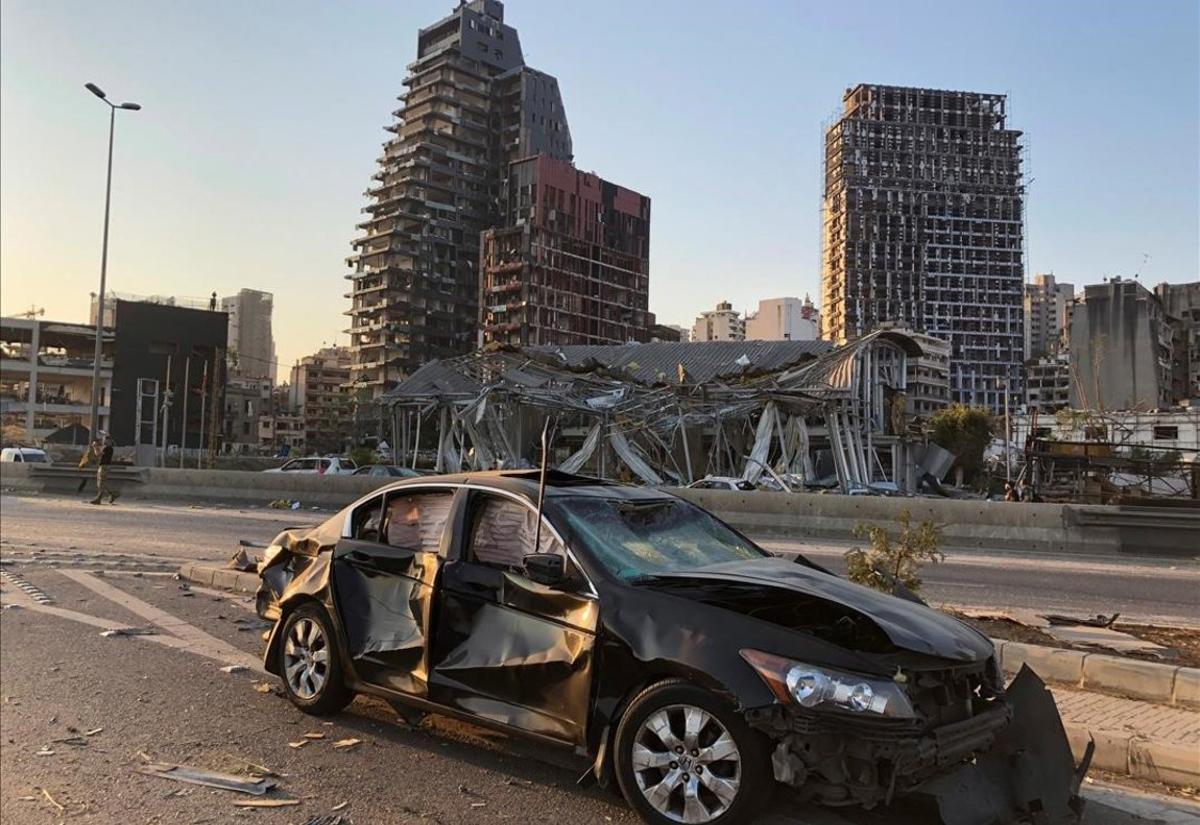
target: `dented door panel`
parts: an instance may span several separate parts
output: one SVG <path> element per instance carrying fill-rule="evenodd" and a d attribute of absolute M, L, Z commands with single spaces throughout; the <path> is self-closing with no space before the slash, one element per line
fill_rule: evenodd
<path fill-rule="evenodd" d="M 366 682 L 421 697 L 427 696 L 426 652 L 435 584 L 440 561 L 436 554 L 393 547 L 373 542 L 342 539 L 334 551 L 333 582 L 339 614 L 346 633 L 346 642 L 357 673 Z"/>

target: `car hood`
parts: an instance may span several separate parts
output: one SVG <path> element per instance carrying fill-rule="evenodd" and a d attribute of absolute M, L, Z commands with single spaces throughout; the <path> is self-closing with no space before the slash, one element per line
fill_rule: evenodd
<path fill-rule="evenodd" d="M 648 584 L 688 583 L 694 586 L 706 582 L 751 585 L 796 593 L 830 602 L 869 620 L 898 648 L 935 657 L 962 662 L 980 662 L 995 654 L 993 646 L 986 637 L 958 620 L 924 605 L 878 592 L 802 564 L 779 558 L 766 558 L 759 560 L 732 562 L 680 571 L 655 574 Z"/>

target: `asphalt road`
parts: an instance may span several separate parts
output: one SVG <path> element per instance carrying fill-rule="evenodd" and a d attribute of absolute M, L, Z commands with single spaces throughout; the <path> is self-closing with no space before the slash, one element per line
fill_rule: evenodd
<path fill-rule="evenodd" d="M 358 825 L 390 823 L 633 823 L 637 820 L 618 798 L 598 788 L 581 789 L 573 782 L 586 766 L 578 757 L 537 748 L 457 722 L 433 716 L 414 728 L 399 722 L 387 704 L 359 697 L 344 713 L 325 721 L 302 715 L 280 696 L 275 680 L 258 671 L 259 632 L 248 599 L 198 588 L 184 589 L 166 573 L 65 565 L 9 564 L 4 569 L 21 577 L 23 589 L 4 580 L 0 618 L 0 821 L 16 823 L 227 823 L 246 818 L 259 823 L 297 823 L 335 811 Z M 186 765 L 237 774 L 270 770 L 279 786 L 270 796 L 299 800 L 298 806 L 248 812 L 233 804 L 251 797 L 141 774 L 150 762 Z M 777 825 L 915 825 L 922 820 L 902 811 L 866 813 L 805 809 L 780 798 L 765 821 Z M 1092 800 L 1085 823 L 1094 825 L 1187 821 L 1173 802 L 1169 819 L 1147 818 L 1131 813 L 1159 804 L 1110 787 L 1103 802 Z M 114 626 L 153 626 L 157 635 L 105 638 L 100 632 Z M 343 739 L 361 740 L 351 748 L 334 747 Z M 247 669 L 226 674 L 221 667 L 240 664 Z"/>
<path fill-rule="evenodd" d="M 284 527 L 321 521 L 330 514 L 326 511 L 292 511 L 120 501 L 116 506 L 89 506 L 68 498 L 5 496 L 0 497 L 4 523 L 0 527 L 0 551 L 7 557 L 78 562 L 85 556 L 114 565 L 123 554 L 129 564 L 157 558 L 164 570 L 188 560 L 222 560 L 229 558 L 239 538 L 266 543 Z M 1083 615 L 1119 612 L 1129 619 L 1173 625 L 1200 625 L 1200 561 L 1081 554 L 1043 555 L 982 551 L 950 552 L 945 562 L 927 570 L 924 594 L 932 603 L 988 607 L 1025 607 Z M 850 544 L 797 542 L 763 539 L 763 544 L 776 552 L 801 552 L 836 571 L 842 571 L 842 555 Z"/>

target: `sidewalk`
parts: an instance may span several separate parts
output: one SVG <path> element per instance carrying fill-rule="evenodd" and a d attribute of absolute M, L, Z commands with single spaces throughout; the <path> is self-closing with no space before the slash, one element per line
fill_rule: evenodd
<path fill-rule="evenodd" d="M 1092 766 L 1098 769 L 1168 784 L 1194 787 L 1200 783 L 1200 712 L 1051 685 L 1052 690 L 1076 758 L 1081 757 L 1091 736 L 1096 745 Z"/>

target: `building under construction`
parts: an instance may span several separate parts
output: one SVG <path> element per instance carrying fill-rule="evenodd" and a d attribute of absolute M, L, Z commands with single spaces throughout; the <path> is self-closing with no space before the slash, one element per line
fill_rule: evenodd
<path fill-rule="evenodd" d="M 500 223 L 499 194 L 510 161 L 538 153 L 569 161 L 572 156 L 571 139 L 556 79 L 525 66 L 517 30 L 503 22 L 503 4 L 494 0 L 474 0 L 459 5 L 449 16 L 419 32 L 416 60 L 409 65 L 401 107 L 396 110 L 368 196 L 371 200 L 351 257 L 350 330 L 352 352 L 351 381 L 360 399 L 378 398 L 386 387 L 428 361 L 469 352 L 476 342 L 480 232 Z"/>
<path fill-rule="evenodd" d="M 1001 409 L 1006 388 L 1020 398 L 1023 354 L 1023 193 L 1020 132 L 1007 128 L 1004 95 L 861 84 L 845 92 L 843 115 L 826 131 L 823 213 L 822 287 L 823 338 L 842 343 L 873 331 L 887 320 L 951 342 L 950 377 L 952 400 Z"/>
<path fill-rule="evenodd" d="M 648 341 L 654 317 L 648 310 L 650 199 L 544 154 L 511 163 L 504 187 L 504 227 L 489 230 L 483 236 L 481 257 L 480 344 L 543 345 L 607 344 Z"/>

